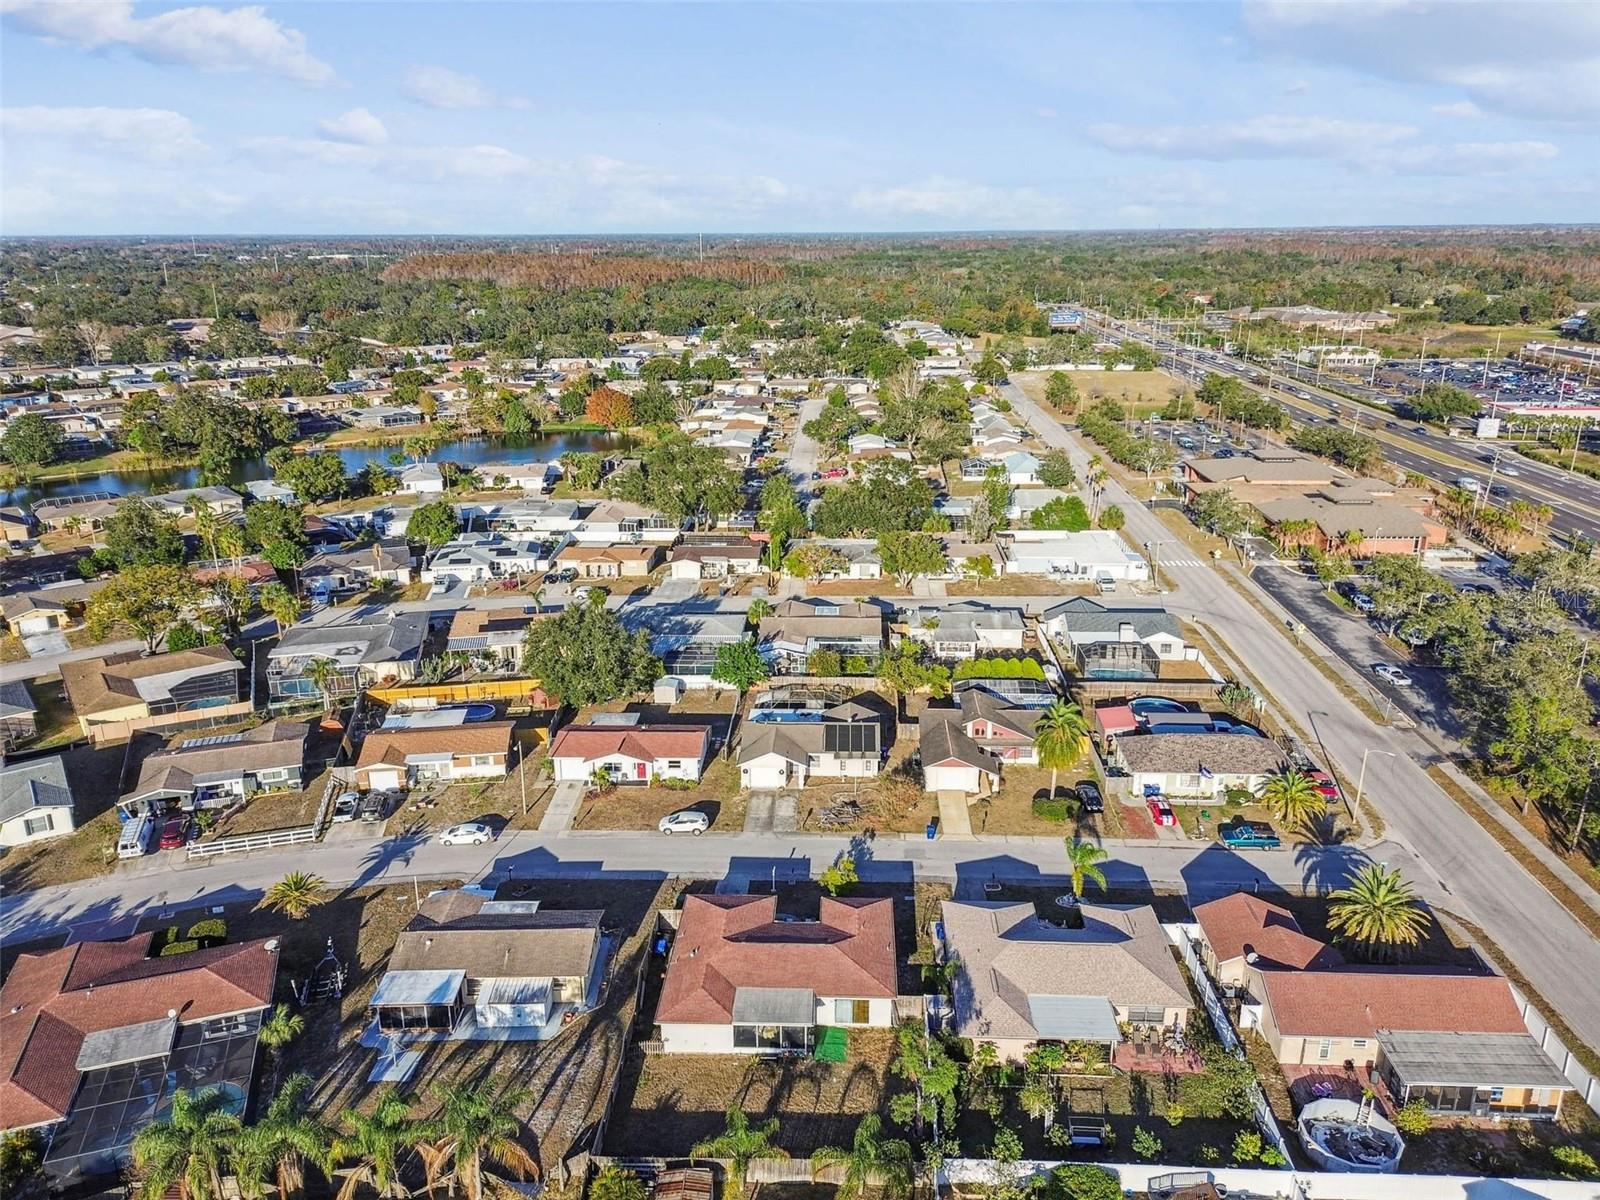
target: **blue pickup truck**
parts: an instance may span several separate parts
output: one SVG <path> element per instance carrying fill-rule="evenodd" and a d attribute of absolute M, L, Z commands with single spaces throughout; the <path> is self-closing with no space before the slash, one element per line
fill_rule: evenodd
<path fill-rule="evenodd" d="M 1223 844 L 1232 849 L 1274 849 L 1281 847 L 1281 841 L 1271 825 L 1263 822 L 1248 821 L 1240 819 L 1218 828 L 1218 835 Z"/>

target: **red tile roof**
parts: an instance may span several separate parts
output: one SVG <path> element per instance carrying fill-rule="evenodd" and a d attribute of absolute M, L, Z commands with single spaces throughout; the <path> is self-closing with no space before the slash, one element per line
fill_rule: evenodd
<path fill-rule="evenodd" d="M 0 1127 L 15 1128 L 58 1121 L 66 1116 L 78 1084 L 77 1055 L 85 1037 L 92 1033 L 161 1019 L 174 1009 L 183 1023 L 263 1008 L 272 1001 L 278 957 L 262 939 L 165 958 L 147 958 L 153 935 L 147 933 L 115 941 L 82 943 L 46 953 L 21 955 L 0 990 Z"/>
<path fill-rule="evenodd" d="M 1344 961 L 1336 949 L 1303 933 L 1294 917 L 1288 910 L 1247 893 L 1236 894 L 1197 906 L 1193 911 L 1219 963 L 1242 957 L 1253 951 L 1258 957 L 1255 966 L 1324 970 L 1332 969 Z"/>
<path fill-rule="evenodd" d="M 784 922 L 777 920 L 776 896 L 686 896 L 655 1019 L 660 1023 L 719 1024 L 730 1022 L 737 988 L 808 988 L 819 996 L 862 999 L 891 998 L 896 994 L 896 957 L 892 900 L 822 898 L 818 922 Z"/>
<path fill-rule="evenodd" d="M 588 762 L 619 754 L 639 761 L 652 761 L 665 758 L 698 759 L 705 756 L 708 734 L 707 727 L 685 725 L 613 726 L 572 725 L 561 731 L 556 737 L 550 751 L 550 758 L 576 758 Z"/>
<path fill-rule="evenodd" d="M 1467 975 L 1382 969 L 1347 968 L 1333 971 L 1268 971 L 1260 974 L 1263 996 L 1279 1032 L 1291 1036 L 1332 1037 L 1373 1037 L 1381 1030 L 1477 1033 L 1526 1033 L 1525 1022 L 1505 978 L 1493 975 Z"/>

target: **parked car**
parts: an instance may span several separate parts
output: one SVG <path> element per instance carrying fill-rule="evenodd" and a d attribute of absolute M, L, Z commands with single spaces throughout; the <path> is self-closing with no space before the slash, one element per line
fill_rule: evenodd
<path fill-rule="evenodd" d="M 190 818 L 186 815 L 177 815 L 167 819 L 161 829 L 159 840 L 159 848 L 163 850 L 182 847 L 188 842 L 190 833 Z"/>
<path fill-rule="evenodd" d="M 1155 825 L 1159 827 L 1172 827 L 1177 825 L 1177 819 L 1171 806 L 1161 795 L 1151 795 L 1146 797 L 1148 809 Z"/>
<path fill-rule="evenodd" d="M 338 796 L 334 804 L 332 819 L 333 823 L 342 823 L 354 821 L 359 813 L 360 803 L 360 795 L 355 792 L 346 792 Z"/>
<path fill-rule="evenodd" d="M 386 793 L 375 791 L 368 793 L 362 801 L 360 809 L 360 819 L 364 822 L 376 822 L 384 819 L 387 815 L 389 798 Z"/>
<path fill-rule="evenodd" d="M 486 824 L 478 822 L 465 822 L 443 829 L 437 838 L 441 845 L 480 845 L 495 839 L 495 831 Z"/>
<path fill-rule="evenodd" d="M 1102 794 L 1096 783 L 1089 781 L 1084 781 L 1077 784 L 1074 789 L 1082 811 L 1090 813 L 1099 813 L 1104 811 L 1104 803 Z"/>
<path fill-rule="evenodd" d="M 1338 800 L 1340 792 L 1337 785 L 1331 776 L 1325 771 L 1318 769 L 1311 769 L 1305 773 L 1314 781 L 1318 792 L 1327 800 Z"/>
<path fill-rule="evenodd" d="M 709 830 L 710 820 L 705 813 L 695 810 L 682 810 L 664 816 L 658 824 L 659 831 L 665 835 L 687 832 L 698 836 Z"/>
<path fill-rule="evenodd" d="M 1376 609 L 1375 601 L 1368 595 L 1362 592 L 1356 592 L 1352 597 L 1352 603 L 1356 610 L 1364 615 L 1369 615 Z"/>
<path fill-rule="evenodd" d="M 117 845 L 117 857 L 122 858 L 133 858 L 142 856 L 147 852 L 153 824 L 152 818 L 147 815 L 129 819 L 122 824 Z"/>
<path fill-rule="evenodd" d="M 826 479 L 835 479 L 846 478 L 849 472 L 845 467 L 834 467 L 822 472 L 821 478 Z"/>
<path fill-rule="evenodd" d="M 1410 687 L 1414 681 L 1400 667 L 1386 663 L 1377 663 L 1372 666 L 1373 672 L 1386 681 L 1397 687 Z"/>
<path fill-rule="evenodd" d="M 1240 818 L 1231 823 L 1218 828 L 1219 839 L 1228 847 L 1234 849 L 1274 849 L 1281 847 L 1281 840 L 1271 825 L 1264 822 L 1251 821 Z"/>

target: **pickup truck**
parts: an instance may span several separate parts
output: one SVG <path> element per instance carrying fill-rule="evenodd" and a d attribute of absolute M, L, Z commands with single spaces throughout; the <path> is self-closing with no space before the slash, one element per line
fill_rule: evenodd
<path fill-rule="evenodd" d="M 1223 844 L 1233 849 L 1274 849 L 1281 847 L 1281 840 L 1271 826 L 1263 822 L 1253 822 L 1240 819 L 1230 824 L 1219 827 L 1218 835 Z"/>

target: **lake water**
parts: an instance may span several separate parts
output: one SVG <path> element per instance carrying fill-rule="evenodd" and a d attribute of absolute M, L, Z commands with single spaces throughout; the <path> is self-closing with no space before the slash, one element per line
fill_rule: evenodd
<path fill-rule="evenodd" d="M 445 444 L 432 456 L 434 461 L 449 461 L 471 466 L 496 462 L 553 461 L 566 453 L 590 452 L 611 453 L 628 447 L 631 443 L 625 434 L 586 432 L 576 433 L 538 434 L 521 438 L 487 438 L 465 439 Z M 198 485 L 198 469 L 190 467 L 147 471 L 91 472 L 72 478 L 58 478 L 10 489 L 0 488 L 0 505 L 34 503 L 40 499 L 108 492 L 116 494 L 159 494 Z M 373 462 L 393 467 L 389 456 L 401 452 L 398 445 L 340 447 L 331 451 L 341 458 L 347 474 L 355 474 Z M 237 462 L 226 484 L 241 492 L 248 481 L 271 478 L 271 469 L 262 456 Z"/>

